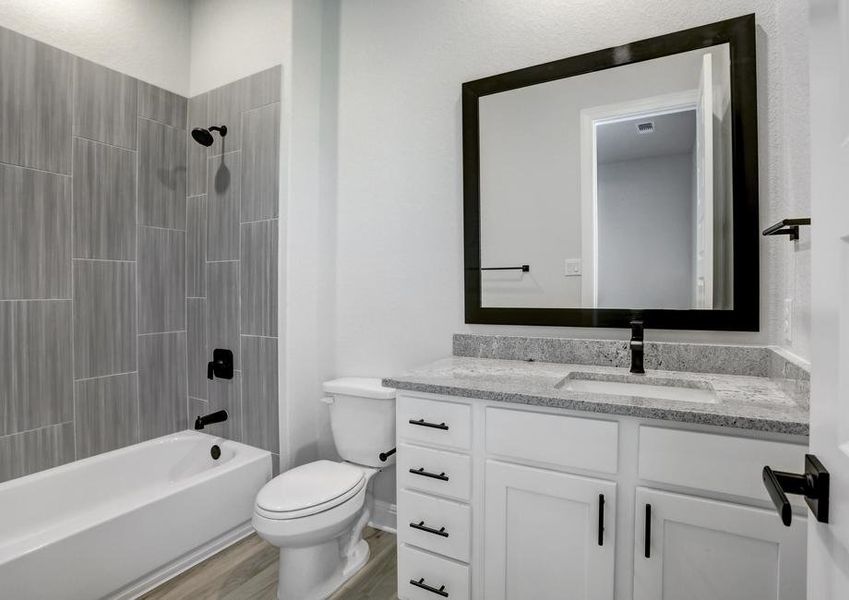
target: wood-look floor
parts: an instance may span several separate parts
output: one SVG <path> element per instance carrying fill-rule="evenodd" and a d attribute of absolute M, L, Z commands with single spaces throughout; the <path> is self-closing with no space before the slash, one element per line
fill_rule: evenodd
<path fill-rule="evenodd" d="M 257 536 L 253 534 L 142 596 L 142 600 L 276 600 L 278 572 L 278 550 Z M 333 595 L 330 600 L 396 600 L 396 551 L 395 536 L 378 530 L 367 528 L 364 535 L 371 549 L 370 559 L 366 566 Z"/>

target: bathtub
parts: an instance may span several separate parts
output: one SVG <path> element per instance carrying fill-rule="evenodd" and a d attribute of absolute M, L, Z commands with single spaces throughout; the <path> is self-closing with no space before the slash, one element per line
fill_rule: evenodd
<path fill-rule="evenodd" d="M 250 533 L 255 495 L 271 476 L 272 464 L 269 452 L 197 432 L 183 431 L 0 484 L 0 597 L 12 600 L 93 600 L 99 598 L 132 598 Z M 210 456 L 213 445 L 219 445 L 221 453 L 216 461 Z"/>

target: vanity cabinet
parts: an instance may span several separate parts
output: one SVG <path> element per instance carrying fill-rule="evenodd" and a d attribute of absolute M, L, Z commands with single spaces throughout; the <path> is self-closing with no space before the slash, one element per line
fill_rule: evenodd
<path fill-rule="evenodd" d="M 404 391 L 397 397 L 399 599 L 540 600 L 570 598 L 593 600 L 715 600 L 719 599 L 790 600 L 804 599 L 806 523 L 804 504 L 794 500 L 793 526 L 784 528 L 760 481 L 763 465 L 793 472 L 803 463 L 807 445 L 804 438 L 507 403 Z"/>

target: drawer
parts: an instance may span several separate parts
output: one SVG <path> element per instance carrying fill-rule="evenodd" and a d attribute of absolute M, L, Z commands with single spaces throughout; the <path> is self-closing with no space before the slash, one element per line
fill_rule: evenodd
<path fill-rule="evenodd" d="M 471 405 L 403 396 L 399 396 L 397 403 L 397 439 L 432 445 L 446 446 L 466 450 L 471 447 Z"/>
<path fill-rule="evenodd" d="M 398 541 L 409 544 L 465 562 L 469 562 L 470 548 L 471 514 L 469 505 L 442 499 L 408 490 L 401 490 L 398 494 L 397 507 Z"/>
<path fill-rule="evenodd" d="M 804 467 L 804 456 L 807 450 L 806 446 L 780 442 L 647 426 L 641 426 L 639 434 L 639 477 L 643 479 L 768 501 L 768 495 L 762 481 L 762 468 L 768 464 L 773 469 L 800 473 Z"/>
<path fill-rule="evenodd" d="M 469 567 L 445 558 L 439 557 L 411 547 L 405 544 L 400 544 L 398 554 L 398 597 L 402 600 L 435 600 L 446 597 L 450 600 L 468 600 L 470 596 L 470 586 Z"/>
<path fill-rule="evenodd" d="M 469 456 L 406 444 L 399 444 L 397 454 L 397 469 L 398 487 L 418 490 L 467 501 L 470 497 L 471 483 L 471 460 Z"/>
<path fill-rule="evenodd" d="M 529 411 L 488 407 L 486 411 L 486 448 L 488 454 L 552 464 L 570 468 L 577 468 L 612 474 L 617 473 L 618 461 L 618 422 Z"/>

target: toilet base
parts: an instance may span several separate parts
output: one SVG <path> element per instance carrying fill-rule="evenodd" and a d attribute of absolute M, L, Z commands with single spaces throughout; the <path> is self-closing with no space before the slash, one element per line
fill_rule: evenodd
<path fill-rule="evenodd" d="M 355 546 L 352 553 L 344 559 L 340 559 L 340 538 L 322 544 L 304 548 L 291 548 L 281 549 L 279 564 L 279 578 L 277 594 L 278 600 L 324 600 L 330 596 L 359 571 L 367 563 L 370 553 L 368 543 L 361 539 Z"/>

